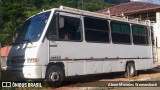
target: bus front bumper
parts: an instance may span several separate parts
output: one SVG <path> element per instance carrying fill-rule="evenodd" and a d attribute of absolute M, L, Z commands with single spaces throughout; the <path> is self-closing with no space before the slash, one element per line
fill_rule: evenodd
<path fill-rule="evenodd" d="M 42 77 L 42 66 L 27 66 L 19 67 L 11 66 L 7 66 L 7 69 L 6 70 L 8 74 L 17 78 L 32 79 L 41 79 Z"/>

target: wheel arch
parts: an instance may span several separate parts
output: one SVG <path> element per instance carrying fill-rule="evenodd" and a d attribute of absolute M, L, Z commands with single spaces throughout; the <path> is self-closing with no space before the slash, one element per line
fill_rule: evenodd
<path fill-rule="evenodd" d="M 137 69 L 136 71 L 135 61 L 131 60 L 130 60 L 126 62 L 125 69 L 125 75 L 124 73 L 125 77 L 129 78 L 128 77 L 128 75 L 126 76 L 127 71 L 126 73 L 127 69 L 127 68 L 129 64 L 133 65 L 134 71 L 133 76 L 132 74 L 131 77 L 138 75 L 137 74 Z M 130 76 L 129 76 L 129 77 L 130 77 Z"/>
<path fill-rule="evenodd" d="M 130 60 L 126 62 L 125 68 L 125 70 L 128 64 L 129 63 L 133 63 L 135 67 L 135 61 L 134 60 Z M 136 67 L 135 68 L 136 70 Z"/>
<path fill-rule="evenodd" d="M 50 62 L 47 66 L 45 74 L 45 79 L 47 75 L 47 73 L 49 68 L 54 65 L 59 66 L 63 71 L 65 76 L 65 66 L 63 62 Z"/>

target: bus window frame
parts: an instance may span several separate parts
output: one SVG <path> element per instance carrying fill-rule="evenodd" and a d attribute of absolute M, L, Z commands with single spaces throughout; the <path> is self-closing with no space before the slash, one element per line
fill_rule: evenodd
<path fill-rule="evenodd" d="M 133 41 L 132 37 L 131 33 L 132 35 L 132 31 L 130 23 L 120 21 L 116 20 L 118 21 L 114 20 L 111 20 L 110 23 L 110 27 L 111 31 L 110 29 L 111 33 L 111 37 L 112 39 L 111 39 L 113 44 L 119 44 L 128 45 L 132 45 L 132 39 Z M 113 42 L 112 31 L 112 28 L 111 23 L 113 22 L 125 24 L 128 24 L 130 31 L 130 35 L 129 33 L 130 39 L 130 43 L 123 43 L 117 42 Z M 121 33 L 124 34 L 128 34 L 126 33 Z M 117 31 L 116 33 L 118 33 Z"/>
<path fill-rule="evenodd" d="M 110 26 L 110 20 L 108 19 L 98 17 L 86 15 L 84 15 L 83 19 L 84 33 L 84 40 L 88 43 L 107 43 L 107 44 L 111 43 L 111 36 L 110 31 L 111 33 Z M 87 41 L 86 39 L 85 26 L 84 19 L 85 17 L 90 18 L 102 20 L 107 21 L 108 27 L 108 32 L 107 30 L 108 34 L 108 41 L 107 42 L 99 41 Z M 98 30 L 97 29 L 97 31 L 98 31 Z"/>
<path fill-rule="evenodd" d="M 138 45 L 145 46 L 149 46 L 151 42 L 150 41 L 150 36 L 151 38 L 150 31 L 147 27 L 148 26 L 137 24 L 132 23 L 131 25 L 132 33 L 133 45 Z M 133 32 L 133 27 L 132 26 L 134 25 L 138 26 L 142 26 L 146 29 L 144 30 L 147 30 L 147 36 L 148 43 L 146 44 L 136 44 L 134 43 Z M 142 35 L 145 36 L 146 36 L 146 35 Z M 139 36 L 140 36 L 140 35 L 139 34 Z"/>
<path fill-rule="evenodd" d="M 55 10 L 54 15 L 53 13 L 52 19 L 53 19 L 56 13 L 57 15 L 58 13 L 58 21 L 55 22 L 57 22 L 56 31 L 57 29 L 56 33 L 57 31 L 56 35 L 57 33 L 57 39 L 55 40 L 51 40 L 47 38 L 49 41 L 59 41 L 72 42 L 82 42 L 84 40 L 83 35 L 83 26 L 82 22 L 83 24 L 82 19 L 81 17 L 77 17 L 81 15 L 80 14 L 74 14 L 77 15 L 76 17 L 70 16 L 73 14 L 75 13 L 72 13 L 63 11 Z M 60 16 L 71 17 L 71 18 L 75 18 L 79 19 L 80 23 L 80 33 L 81 37 L 80 40 L 63 40 L 59 39 L 59 20 Z M 63 15 L 65 14 L 61 15 L 61 13 L 70 14 L 68 15 Z M 52 23 L 52 21 L 51 19 L 50 23 Z M 48 30 L 47 28 L 47 32 L 50 32 Z M 47 33 L 46 36 L 48 35 Z M 54 22 L 54 24 L 55 24 L 55 23 Z"/>

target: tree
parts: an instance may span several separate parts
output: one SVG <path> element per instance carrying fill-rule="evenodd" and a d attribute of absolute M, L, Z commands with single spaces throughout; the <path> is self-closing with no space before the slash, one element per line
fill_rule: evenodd
<path fill-rule="evenodd" d="M 17 26 L 21 23 L 23 22 L 26 17 L 24 12 L 23 5 L 22 5 L 19 3 L 18 3 L 2 2 L 4 1 L 0 2 L 0 34 L 1 32 L 0 37 L 0 41 L 2 44 L 2 46 L 11 44 L 12 43 L 14 38 L 17 31 Z"/>
<path fill-rule="evenodd" d="M 93 11 L 99 10 L 104 8 L 107 7 L 111 6 L 112 5 L 108 3 L 103 0 L 0 0 L 0 41 L 2 44 L 2 46 L 9 45 L 13 42 L 14 42 L 18 29 L 17 29 L 20 24 L 24 22 L 27 18 L 39 12 L 43 9 L 49 9 L 53 8 L 58 7 L 61 5 L 68 6 L 73 8 L 77 8 L 86 10 Z"/>

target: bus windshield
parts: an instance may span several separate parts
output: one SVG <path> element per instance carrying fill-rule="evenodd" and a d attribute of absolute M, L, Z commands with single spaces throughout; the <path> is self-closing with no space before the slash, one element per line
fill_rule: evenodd
<path fill-rule="evenodd" d="M 48 20 L 50 13 L 51 12 L 47 12 L 40 14 L 36 15 L 33 17 L 27 20 L 22 26 L 19 31 L 18 36 L 16 42 L 17 43 L 26 42 L 24 41 L 34 42 L 38 41 L 41 35 Z"/>

